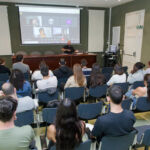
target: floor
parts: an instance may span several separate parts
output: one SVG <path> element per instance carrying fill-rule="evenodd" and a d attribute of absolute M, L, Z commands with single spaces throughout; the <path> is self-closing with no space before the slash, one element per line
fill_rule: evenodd
<path fill-rule="evenodd" d="M 150 112 L 145 112 L 147 113 L 137 113 L 135 114 L 136 120 L 135 127 L 145 125 L 150 125 Z M 37 148 L 38 146 L 38 150 L 42 150 L 41 147 L 40 139 L 40 135 L 44 135 L 45 131 L 45 127 L 41 127 L 43 128 L 36 128 L 34 129 L 36 137 L 35 137 Z M 94 124 L 95 120 L 93 120 L 88 123 Z M 140 148 L 137 150 L 144 150 L 144 148 Z"/>

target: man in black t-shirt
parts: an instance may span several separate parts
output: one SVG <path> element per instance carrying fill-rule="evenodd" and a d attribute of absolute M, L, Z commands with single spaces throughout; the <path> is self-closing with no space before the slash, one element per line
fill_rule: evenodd
<path fill-rule="evenodd" d="M 110 113 L 107 114 L 98 118 L 96 121 L 96 122 L 92 131 L 92 135 L 97 138 L 98 142 L 103 138 L 101 137 L 108 136 L 122 136 L 128 134 L 132 131 L 134 130 L 133 126 L 136 120 L 134 116 L 133 112 L 132 112 L 128 110 L 123 110 L 123 108 L 121 106 L 122 99 L 123 97 L 123 93 L 122 89 L 118 86 L 117 85 L 113 85 L 113 86 L 109 88 L 108 93 L 107 99 L 110 104 Z"/>
<path fill-rule="evenodd" d="M 78 52 L 78 50 L 75 50 L 73 46 L 71 45 L 71 41 L 70 40 L 66 43 L 68 44 L 64 46 L 61 50 L 66 54 L 73 54 L 74 52 Z"/>

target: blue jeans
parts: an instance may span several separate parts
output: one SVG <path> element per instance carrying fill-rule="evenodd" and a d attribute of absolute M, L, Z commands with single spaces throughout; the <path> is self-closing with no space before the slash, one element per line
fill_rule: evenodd
<path fill-rule="evenodd" d="M 132 93 L 133 89 L 130 89 L 125 95 L 126 97 L 132 99 L 133 103 L 133 104 L 132 108 L 135 108 L 137 100 L 135 96 L 132 95 Z"/>

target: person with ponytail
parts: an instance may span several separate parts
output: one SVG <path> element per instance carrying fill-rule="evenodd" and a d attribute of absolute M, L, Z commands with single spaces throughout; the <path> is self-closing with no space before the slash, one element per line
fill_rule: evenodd
<path fill-rule="evenodd" d="M 137 81 L 143 81 L 145 72 L 144 70 L 145 64 L 141 63 L 142 62 L 138 62 L 134 65 L 133 69 L 129 75 L 127 81 L 128 82 L 131 84 L 132 84 Z"/>
<path fill-rule="evenodd" d="M 51 125 L 48 127 L 47 136 L 49 140 L 56 144 L 56 150 L 72 150 L 82 142 L 82 137 L 84 133 L 85 126 L 84 122 L 79 120 L 77 114 L 76 106 L 75 106 L 74 102 L 68 99 L 65 99 L 61 101 L 59 105 L 56 113 L 56 117 L 55 124 Z"/>

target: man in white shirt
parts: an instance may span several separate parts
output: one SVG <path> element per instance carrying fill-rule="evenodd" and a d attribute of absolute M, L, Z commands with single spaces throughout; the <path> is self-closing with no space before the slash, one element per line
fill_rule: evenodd
<path fill-rule="evenodd" d="M 49 73 L 49 69 L 47 65 L 43 65 L 40 69 L 41 73 L 43 77 L 43 79 L 42 80 L 38 80 L 37 82 L 37 86 L 38 90 L 44 90 L 50 88 L 57 88 L 58 81 L 57 80 L 56 76 L 50 76 Z"/>
<path fill-rule="evenodd" d="M 21 98 L 17 98 L 16 90 L 11 83 L 4 83 L 2 86 L 2 92 L 4 96 L 9 96 L 18 100 L 18 105 L 16 111 L 18 113 L 23 112 L 29 110 L 36 109 L 38 106 L 38 100 L 36 99 L 32 99 L 31 97 L 27 96 Z"/>

